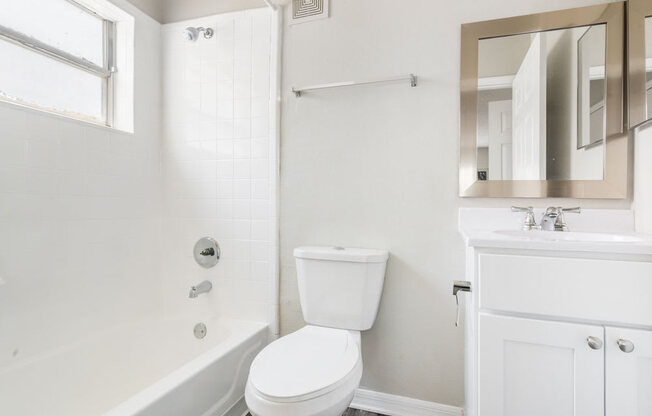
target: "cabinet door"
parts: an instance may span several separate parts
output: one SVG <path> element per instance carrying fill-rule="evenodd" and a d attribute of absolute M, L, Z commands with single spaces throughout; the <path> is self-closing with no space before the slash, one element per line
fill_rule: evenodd
<path fill-rule="evenodd" d="M 652 416 L 652 331 L 646 331 L 607 327 L 606 332 L 606 396 L 607 416 Z"/>
<path fill-rule="evenodd" d="M 604 330 L 599 326 L 573 324 L 480 314 L 479 325 L 478 400 L 479 416 L 595 416 L 604 414 L 604 351 L 601 344 Z M 594 350 L 588 344 L 587 337 L 594 337 Z"/>

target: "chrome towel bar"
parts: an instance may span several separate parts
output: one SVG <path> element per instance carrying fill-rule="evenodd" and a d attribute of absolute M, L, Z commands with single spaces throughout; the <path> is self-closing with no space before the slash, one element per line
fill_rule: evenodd
<path fill-rule="evenodd" d="M 398 76 L 372 80 L 358 81 L 350 81 L 335 83 L 317 85 L 298 88 L 293 87 L 292 90 L 296 97 L 301 97 L 302 93 L 309 91 L 315 90 L 335 88 L 353 86 L 386 83 L 405 81 L 409 81 L 411 87 L 417 87 L 417 77 L 413 74 Z"/>

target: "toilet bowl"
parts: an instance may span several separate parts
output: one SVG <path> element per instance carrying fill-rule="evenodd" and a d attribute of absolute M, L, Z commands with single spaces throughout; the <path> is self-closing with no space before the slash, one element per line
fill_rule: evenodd
<path fill-rule="evenodd" d="M 246 387 L 245 398 L 252 416 L 339 416 L 344 412 L 350 403 L 361 379 L 362 371 L 362 360 L 360 352 L 360 332 L 337 329 L 325 328 L 309 325 L 268 345 L 253 361 Z"/>
<path fill-rule="evenodd" d="M 388 252 L 383 250 L 349 249 L 338 247 L 301 247 L 294 250 L 297 266 L 299 293 L 303 316 L 308 325 L 269 344 L 256 357 L 252 363 L 245 390 L 245 399 L 252 416 L 340 416 L 349 405 L 360 382 L 363 366 L 361 352 L 360 331 L 370 329 L 375 321 L 381 296 Z"/>

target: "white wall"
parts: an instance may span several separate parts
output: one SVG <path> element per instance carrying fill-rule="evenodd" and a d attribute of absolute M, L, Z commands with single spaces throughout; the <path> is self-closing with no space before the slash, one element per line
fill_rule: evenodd
<path fill-rule="evenodd" d="M 168 0 L 162 0 L 163 14 L 163 22 L 167 23 L 221 13 L 232 12 L 247 9 L 266 7 L 263 0 Z"/>
<path fill-rule="evenodd" d="M 652 19 L 651 17 L 647 17 L 645 21 L 645 38 L 646 58 L 652 58 Z"/>
<path fill-rule="evenodd" d="M 652 162 L 652 127 L 652 123 L 648 123 L 635 130 L 635 164 L 634 168 L 635 172 L 635 200 L 634 204 L 636 227 L 637 231 L 645 233 L 652 234 Z"/>
<path fill-rule="evenodd" d="M 155 19 L 162 23 L 178 22 L 184 20 L 223 13 L 255 8 L 260 8 L 265 6 L 264 0 L 128 0 L 132 3 Z"/>
<path fill-rule="evenodd" d="M 486 39 L 481 40 L 478 45 L 478 74 L 479 78 L 490 77 L 516 75 L 530 46 L 531 38 L 529 34 Z"/>
<path fill-rule="evenodd" d="M 270 132 L 270 91 L 271 11 L 265 8 L 248 11 L 212 16 L 163 26 L 163 125 L 162 166 L 164 177 L 164 214 L 166 297 L 171 313 L 190 313 L 197 309 L 216 315 L 269 322 L 277 309 L 270 292 L 277 287 L 272 283 L 277 273 L 276 252 L 276 143 Z M 207 235 L 218 240 L 222 250 L 220 262 L 213 269 L 203 269 L 194 262 L 192 248 L 197 240 Z M 210 41 L 200 37 L 195 43 L 183 40 L 182 31 L 188 25 L 212 27 L 216 34 Z M 188 299 L 189 288 L 205 279 L 213 281 L 213 291 L 196 299 Z"/>
<path fill-rule="evenodd" d="M 577 49 L 578 41 L 585 32 L 587 28 L 575 28 L 549 32 L 545 33 L 547 44 L 547 174 L 548 179 L 595 180 L 601 180 L 604 176 L 604 146 L 600 144 L 595 146 L 578 149 L 578 56 Z M 604 41 L 596 45 L 589 45 L 597 48 L 601 46 L 603 50 L 590 52 L 589 56 L 595 60 L 594 65 L 604 65 Z"/>
<path fill-rule="evenodd" d="M 635 168 L 635 192 L 636 198 L 634 206 L 636 217 L 636 221 L 637 231 L 652 234 L 652 163 L 649 162 L 652 160 L 652 123 L 649 122 L 636 130 L 635 137 L 635 147 L 636 151 Z M 646 18 L 646 56 L 648 59 L 652 57 L 652 18 Z M 647 98 L 648 106 L 648 114 L 652 116 L 652 90 L 648 90 Z"/>
<path fill-rule="evenodd" d="M 282 332 L 288 333 L 302 326 L 292 248 L 300 245 L 315 244 L 386 248 L 391 251 L 384 293 L 375 327 L 363 335 L 364 374 L 361 386 L 374 390 L 454 405 L 463 404 L 463 333 L 454 327 L 455 303 L 451 293 L 452 281 L 464 277 L 464 245 L 457 231 L 457 213 L 460 206 L 508 207 L 512 204 L 542 206 L 578 204 L 585 207 L 630 208 L 630 201 L 465 199 L 457 198 L 460 31 L 460 23 L 594 4 L 594 0 L 551 0 L 546 2 L 513 0 L 437 2 L 429 0 L 360 0 L 356 1 L 332 1 L 331 18 L 285 27 L 281 164 L 281 296 Z M 361 87 L 309 93 L 296 100 L 290 92 L 290 87 L 412 73 L 419 75 L 419 87 L 412 89 L 406 84 Z"/>
<path fill-rule="evenodd" d="M 114 3 L 136 17 L 135 48 L 135 134 L 128 134 L 6 104 L 0 104 L 0 334 L 0 366 L 11 365 L 48 350 L 78 341 L 91 333 L 155 315 L 163 306 L 158 295 L 159 267 L 157 256 L 159 236 L 159 210 L 160 40 L 160 25 L 123 0 Z"/>
<path fill-rule="evenodd" d="M 489 103 L 493 101 L 508 100 L 512 100 L 512 92 L 511 88 L 505 88 L 479 91 L 478 96 L 477 134 L 477 146 L 480 148 L 484 148 L 488 149 L 489 143 Z"/>

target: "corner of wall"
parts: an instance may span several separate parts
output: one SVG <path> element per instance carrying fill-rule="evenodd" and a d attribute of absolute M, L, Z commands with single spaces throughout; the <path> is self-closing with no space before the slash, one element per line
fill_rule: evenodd
<path fill-rule="evenodd" d="M 635 217 L 636 231 L 639 232 L 652 234 L 652 185 L 651 187 L 652 180 L 652 124 L 648 124 L 637 129 L 634 135 L 635 144 L 634 161 L 634 201 L 633 206 L 635 213 Z"/>

